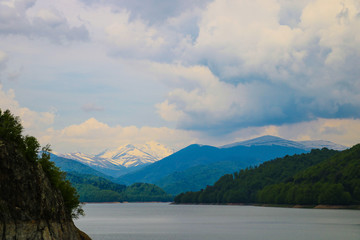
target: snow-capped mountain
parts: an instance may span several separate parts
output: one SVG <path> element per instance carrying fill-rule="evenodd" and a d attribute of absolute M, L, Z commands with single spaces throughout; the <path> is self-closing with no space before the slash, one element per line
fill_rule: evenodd
<path fill-rule="evenodd" d="M 342 145 L 337 144 L 329 141 L 318 140 L 312 141 L 294 141 L 283 139 L 282 138 L 268 135 L 264 136 L 248 140 L 234 143 L 222 146 L 221 148 L 228 148 L 238 146 L 269 146 L 276 145 L 280 146 L 293 147 L 306 150 L 316 149 L 320 149 L 325 147 L 331 149 L 338 150 L 342 150 L 347 149 L 347 147 Z"/>
<path fill-rule="evenodd" d="M 59 154 L 59 156 L 66 158 L 73 159 L 91 166 L 102 167 L 100 168 L 116 169 L 126 167 L 126 168 L 137 167 L 146 164 L 152 163 L 157 161 L 173 153 L 173 150 L 161 144 L 154 142 L 149 142 L 143 145 L 135 145 L 129 144 L 121 146 L 116 149 L 112 150 L 107 149 L 100 153 L 95 155 L 92 155 L 81 153 Z"/>

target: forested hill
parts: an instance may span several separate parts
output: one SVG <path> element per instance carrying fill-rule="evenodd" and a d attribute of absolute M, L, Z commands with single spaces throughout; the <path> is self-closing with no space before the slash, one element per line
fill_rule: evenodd
<path fill-rule="evenodd" d="M 107 179 L 97 176 L 85 174 L 81 174 L 73 172 L 67 172 L 67 178 L 72 184 L 76 189 L 80 196 L 80 201 L 85 202 L 150 202 L 154 201 L 159 202 L 167 202 L 172 201 L 173 197 L 167 193 L 162 189 L 153 184 L 143 183 L 135 183 L 129 186 L 124 185 L 115 183 Z"/>
<path fill-rule="evenodd" d="M 258 202 L 285 204 L 314 204 L 337 205 L 360 204 L 360 144 L 353 147 L 338 154 L 329 159 L 324 161 L 319 164 L 309 168 L 295 175 L 294 179 L 291 181 L 267 186 L 258 193 Z"/>
<path fill-rule="evenodd" d="M 313 150 L 309 153 L 285 157 L 266 162 L 257 167 L 252 168 L 248 168 L 234 174 L 227 174 L 220 178 L 213 186 L 209 186 L 204 190 L 196 192 L 191 192 L 183 193 L 175 197 L 174 201 L 177 203 L 258 203 L 256 202 L 269 203 L 318 204 L 319 196 L 315 194 L 312 202 L 302 202 L 299 196 L 304 196 L 303 190 L 292 188 L 280 188 L 286 192 L 277 192 L 273 194 L 277 186 L 288 186 L 299 184 L 298 181 L 314 184 L 318 187 L 324 186 L 327 184 L 332 184 L 337 185 L 331 187 L 343 189 L 350 194 L 351 199 L 343 204 L 359 201 L 359 199 L 356 194 L 355 183 L 359 181 L 359 174 L 358 170 L 350 171 L 348 166 L 357 167 L 359 170 L 359 158 L 355 153 L 359 154 L 359 147 L 357 146 L 341 152 L 326 149 L 318 150 Z M 286 196 L 282 199 L 287 199 L 292 201 L 278 201 L 277 196 Z M 272 202 L 269 197 L 272 193 L 274 197 Z M 351 186 L 347 185 L 350 180 Z M 335 179 L 330 180 L 330 176 Z M 313 178 L 309 179 L 310 175 Z M 300 201 L 293 201 L 295 199 Z M 309 168 L 313 166 L 317 167 Z"/>

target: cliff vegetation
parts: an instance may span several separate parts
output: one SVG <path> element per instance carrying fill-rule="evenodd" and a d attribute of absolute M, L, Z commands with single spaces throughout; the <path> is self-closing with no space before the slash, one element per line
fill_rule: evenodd
<path fill-rule="evenodd" d="M 49 150 L 49 146 L 45 146 L 40 153 L 41 148 L 36 138 L 28 135 L 22 136 L 23 128 L 19 118 L 12 115 L 9 110 L 2 112 L 0 109 L 0 236 L 4 239 L 89 239 L 86 235 L 77 229 L 73 223 L 72 219 L 83 214 L 83 213 L 77 192 L 65 178 L 65 174 L 58 169 L 50 159 Z"/>

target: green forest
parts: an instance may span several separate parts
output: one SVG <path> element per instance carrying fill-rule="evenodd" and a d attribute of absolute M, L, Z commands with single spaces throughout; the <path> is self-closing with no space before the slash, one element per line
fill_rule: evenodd
<path fill-rule="evenodd" d="M 67 173 L 67 178 L 72 184 L 76 189 L 80 196 L 80 201 L 85 202 L 150 202 L 154 201 L 159 202 L 168 202 L 173 200 L 173 197 L 160 188 L 153 184 L 143 183 L 135 183 L 129 186 L 118 184 L 104 178 L 98 176 L 74 173 Z"/>
<path fill-rule="evenodd" d="M 360 145 L 356 145 L 350 149 L 341 152 L 330 150 L 325 148 L 321 150 L 317 149 L 313 150 L 309 153 L 279 158 L 264 163 L 258 166 L 245 169 L 233 174 L 227 174 L 222 177 L 212 186 L 208 186 L 204 189 L 200 191 L 183 193 L 178 195 L 174 198 L 175 203 L 197 203 L 220 204 L 234 203 L 255 204 L 265 204 L 316 205 L 320 204 L 333 205 L 348 205 L 352 204 L 357 205 L 360 203 Z"/>

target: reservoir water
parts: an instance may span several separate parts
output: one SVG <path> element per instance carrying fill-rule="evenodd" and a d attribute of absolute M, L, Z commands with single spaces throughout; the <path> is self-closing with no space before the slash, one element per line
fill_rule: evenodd
<path fill-rule="evenodd" d="M 86 204 L 84 208 L 86 215 L 75 221 L 76 226 L 95 240 L 207 240 L 289 240 L 344 240 L 360 240 L 360 210 L 295 209 L 291 208 L 281 208 L 246 206 L 191 205 L 172 205 L 168 203 L 120 203 L 118 204 Z"/>

